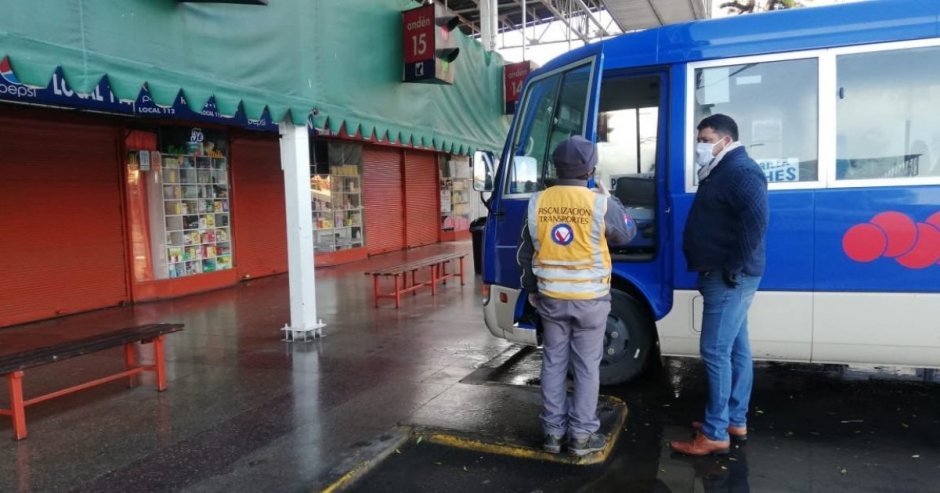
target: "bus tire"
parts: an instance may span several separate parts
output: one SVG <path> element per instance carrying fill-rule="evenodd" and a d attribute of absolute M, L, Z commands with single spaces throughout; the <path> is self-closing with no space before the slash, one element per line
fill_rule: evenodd
<path fill-rule="evenodd" d="M 655 345 L 655 327 L 646 307 L 636 299 L 624 292 L 611 289 L 611 308 L 605 332 L 603 354 L 600 369 L 600 385 L 614 385 L 628 382 L 638 377 L 645 370 Z"/>

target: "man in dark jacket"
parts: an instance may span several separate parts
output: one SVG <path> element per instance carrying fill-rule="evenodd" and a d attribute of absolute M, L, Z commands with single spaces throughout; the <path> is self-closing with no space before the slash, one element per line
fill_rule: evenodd
<path fill-rule="evenodd" d="M 698 142 L 696 149 L 698 188 L 684 229 L 683 248 L 689 270 L 698 273 L 698 287 L 704 298 L 703 322 L 700 340 L 700 352 L 706 367 L 709 385 L 708 401 L 703 422 L 692 423 L 697 435 L 692 441 L 670 443 L 675 451 L 690 455 L 704 455 L 729 452 L 730 439 L 747 440 L 746 420 L 753 376 L 753 368 L 748 337 L 747 314 L 765 268 L 765 236 L 768 225 L 767 181 L 762 171 L 738 141 L 738 126 L 729 116 L 717 114 L 703 119 L 698 126 Z"/>

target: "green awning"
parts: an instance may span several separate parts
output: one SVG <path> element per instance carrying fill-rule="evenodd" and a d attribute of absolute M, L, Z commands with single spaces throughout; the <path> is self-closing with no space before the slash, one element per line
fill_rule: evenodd
<path fill-rule="evenodd" d="M 479 43 L 453 32 L 461 52 L 456 62 L 455 85 L 402 84 L 401 11 L 418 5 L 410 0 L 274 0 L 267 6 L 177 2 L 168 0 L 7 0 L 0 21 L 0 57 L 8 55 L 16 77 L 23 84 L 46 87 L 57 66 L 72 89 L 82 93 L 93 92 L 105 74 L 117 98 L 136 101 L 145 82 L 155 104 L 172 107 L 181 90 L 191 111 L 200 112 L 212 96 L 219 113 L 234 116 L 241 106 L 247 119 L 260 119 L 266 107 L 275 122 L 287 118 L 304 125 L 310 118 L 316 126 L 356 133 L 463 154 L 475 148 L 499 149 L 506 134 L 506 120 L 502 115 L 502 60 L 499 55 L 485 52 Z"/>

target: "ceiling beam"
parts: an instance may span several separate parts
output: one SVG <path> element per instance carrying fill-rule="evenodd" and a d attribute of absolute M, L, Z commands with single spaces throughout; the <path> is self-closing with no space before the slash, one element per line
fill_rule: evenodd
<path fill-rule="evenodd" d="M 567 16 L 561 13 L 553 4 L 550 0 L 541 0 L 541 3 L 546 6 L 551 13 L 559 20 L 560 20 L 585 43 L 589 43 L 590 41 L 588 37 L 584 35 L 581 31 L 575 28 L 570 22 Z"/>

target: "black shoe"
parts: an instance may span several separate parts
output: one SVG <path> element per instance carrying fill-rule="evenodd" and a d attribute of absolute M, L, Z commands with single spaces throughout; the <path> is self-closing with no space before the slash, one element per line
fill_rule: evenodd
<path fill-rule="evenodd" d="M 550 434 L 546 434 L 543 444 L 543 450 L 553 454 L 557 454 L 561 452 L 562 443 L 563 437 L 557 437 Z"/>
<path fill-rule="evenodd" d="M 594 433 L 586 437 L 578 439 L 573 437 L 569 438 L 568 443 L 568 452 L 573 455 L 582 456 L 597 452 L 604 450 L 607 445 L 607 437 L 601 434 Z"/>

